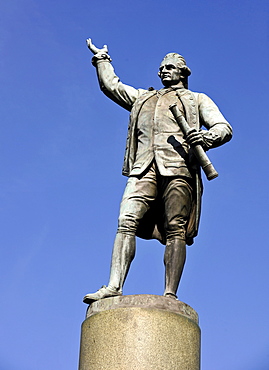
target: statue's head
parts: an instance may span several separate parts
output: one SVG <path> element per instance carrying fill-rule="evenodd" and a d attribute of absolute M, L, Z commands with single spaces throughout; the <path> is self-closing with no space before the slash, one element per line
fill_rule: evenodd
<path fill-rule="evenodd" d="M 181 82 L 185 88 L 188 88 L 188 77 L 191 73 L 191 70 L 187 67 L 185 59 L 180 55 L 176 53 L 168 53 L 164 58 L 161 63 L 158 74 L 164 86 L 167 87 L 177 85 Z"/>

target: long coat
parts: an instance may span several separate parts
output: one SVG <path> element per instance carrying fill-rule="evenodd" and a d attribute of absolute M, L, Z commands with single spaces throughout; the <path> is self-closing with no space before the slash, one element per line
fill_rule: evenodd
<path fill-rule="evenodd" d="M 123 168 L 122 172 L 124 176 L 129 176 L 134 164 L 137 146 L 136 135 L 135 135 L 138 117 L 143 104 L 151 97 L 157 93 L 157 90 L 148 91 L 141 95 L 136 101 L 131 111 L 128 129 L 128 133 Z M 166 243 L 165 232 L 163 226 L 163 214 L 162 205 L 157 199 L 148 212 L 144 216 L 140 223 L 136 233 L 137 236 L 146 239 L 157 239 L 164 244 Z M 199 167 L 196 162 L 194 165 L 195 183 L 194 195 L 188 224 L 186 232 L 186 240 L 188 245 L 193 244 L 193 238 L 197 235 L 200 217 L 201 206 L 202 184 Z M 199 130 L 200 130 L 198 104 L 194 93 L 189 90 L 182 90 L 177 90 L 178 96 L 183 105 L 186 116 L 186 119 L 189 125 Z"/>

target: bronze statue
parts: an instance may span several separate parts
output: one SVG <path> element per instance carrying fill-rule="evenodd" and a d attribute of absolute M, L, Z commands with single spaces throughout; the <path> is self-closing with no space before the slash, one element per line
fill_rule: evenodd
<path fill-rule="evenodd" d="M 161 63 L 158 74 L 164 86 L 160 91 L 151 88 L 147 90 L 134 88 L 121 82 L 115 74 L 106 44 L 102 49 L 96 48 L 88 38 L 87 45 L 94 55 L 92 61 L 96 68 L 101 91 L 116 103 L 131 112 L 125 157 L 122 174 L 129 177 L 121 204 L 117 232 L 114 244 L 109 282 L 108 286 L 104 286 L 95 293 L 87 294 L 82 301 L 88 304 L 106 297 L 122 295 L 122 289 L 131 263 L 135 255 L 135 236 L 147 239 L 155 238 L 166 245 L 164 257 L 165 271 L 165 287 L 164 296 L 176 299 L 176 295 L 186 258 L 186 244 L 191 245 L 198 231 L 202 189 L 200 166 L 198 162 L 197 148 L 203 152 L 228 142 L 232 136 L 232 129 L 215 104 L 207 95 L 188 90 L 188 77 L 191 73 L 184 58 L 176 53 L 168 53 Z M 182 118 L 188 125 L 188 131 L 183 133 L 179 125 Z M 212 173 L 211 178 L 217 177 L 217 173 Z M 202 130 L 202 125 L 207 130 Z"/>

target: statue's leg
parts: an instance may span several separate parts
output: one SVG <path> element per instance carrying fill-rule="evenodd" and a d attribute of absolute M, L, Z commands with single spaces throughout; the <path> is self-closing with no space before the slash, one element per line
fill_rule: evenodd
<path fill-rule="evenodd" d="M 165 290 L 164 295 L 177 298 L 176 294 L 182 274 L 186 258 L 186 229 L 191 209 L 192 197 L 192 188 L 190 183 L 181 178 L 175 178 L 171 179 L 167 178 L 163 181 L 164 185 L 163 196 L 165 211 L 165 228 L 167 241 L 164 255 L 165 273 Z"/>
<path fill-rule="evenodd" d="M 153 164 L 144 175 L 143 177 L 130 177 L 128 180 L 121 204 L 118 224 L 118 228 L 113 249 L 110 273 L 110 278 L 108 286 L 105 286 L 95 293 L 91 294 L 87 294 L 84 298 L 84 302 L 90 304 L 92 301 L 104 298 L 110 296 L 121 295 L 123 286 L 132 261 L 135 255 L 135 234 L 140 220 L 148 209 L 157 196 L 156 175 L 155 164 Z"/>
<path fill-rule="evenodd" d="M 155 164 L 153 164 L 142 178 L 133 177 L 129 178 L 123 197 L 121 204 L 119 217 L 117 234 L 115 239 L 112 257 L 109 284 L 108 286 L 121 292 L 132 261 L 134 259 L 136 247 L 135 235 L 139 222 L 149 208 L 151 203 L 155 199 L 157 194 L 156 181 L 156 175 Z"/>
<path fill-rule="evenodd" d="M 168 240 L 166 245 L 164 257 L 165 271 L 165 290 L 164 295 L 166 296 L 177 297 L 176 294 L 179 284 L 183 270 L 186 258 L 186 244 L 185 240 L 182 240 L 178 238 L 174 238 L 169 240 Z"/>
<path fill-rule="evenodd" d="M 136 247 L 135 235 L 130 233 L 130 235 L 119 232 L 117 232 L 114 244 L 111 263 L 110 276 L 108 287 L 121 293 L 126 278 L 132 261 L 134 259 Z"/>

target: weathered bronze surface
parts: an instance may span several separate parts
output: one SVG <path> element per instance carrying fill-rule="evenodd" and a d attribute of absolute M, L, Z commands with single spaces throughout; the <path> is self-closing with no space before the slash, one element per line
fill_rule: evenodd
<path fill-rule="evenodd" d="M 147 89 L 138 89 L 122 83 L 116 75 L 112 66 L 107 46 L 97 49 L 88 38 L 87 45 L 94 55 L 92 61 L 96 68 L 100 87 L 104 94 L 121 106 L 131 112 L 126 149 L 122 174 L 129 177 L 121 204 L 117 232 L 113 251 L 109 284 L 93 294 L 87 294 L 83 301 L 88 304 L 106 297 L 121 296 L 124 283 L 131 263 L 135 255 L 135 235 L 146 239 L 155 238 L 166 245 L 164 257 L 165 269 L 165 297 L 175 298 L 186 258 L 186 244 L 191 245 L 198 231 L 201 200 L 201 185 L 200 166 L 209 162 L 198 162 L 196 158 L 202 157 L 207 161 L 204 152 L 228 142 L 232 136 L 232 129 L 215 104 L 206 94 L 188 91 L 188 77 L 191 73 L 184 58 L 176 53 L 168 53 L 161 63 L 158 74 L 164 86 L 161 90 Z M 182 115 L 188 124 L 187 131 L 183 132 L 169 108 L 173 104 L 177 116 Z M 210 179 L 216 177 L 217 173 L 209 174 Z M 195 157 L 194 152 L 199 152 Z"/>

